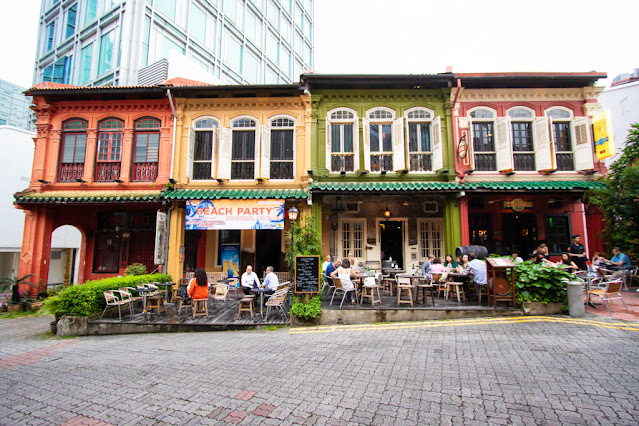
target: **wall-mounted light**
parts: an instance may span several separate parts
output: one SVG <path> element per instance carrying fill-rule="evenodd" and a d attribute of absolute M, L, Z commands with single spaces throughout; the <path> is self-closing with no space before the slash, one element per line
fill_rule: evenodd
<path fill-rule="evenodd" d="M 386 175 L 387 171 L 386 170 L 382 170 L 381 173 L 381 175 Z"/>
<path fill-rule="evenodd" d="M 340 175 L 344 176 L 346 173 L 343 169 L 341 172 L 340 170 Z"/>
<path fill-rule="evenodd" d="M 292 206 L 288 211 L 288 216 L 291 221 L 295 221 L 297 218 L 299 213 L 298 209 L 294 206 Z"/>
<path fill-rule="evenodd" d="M 390 218 L 391 216 L 391 212 L 388 207 L 388 206 L 387 204 L 386 209 L 384 212 L 384 216 L 387 218 Z"/>
<path fill-rule="evenodd" d="M 264 178 L 258 178 L 256 179 L 258 183 L 264 183 L 265 179 L 264 181 Z"/>
<path fill-rule="evenodd" d="M 115 182 L 119 184 L 125 183 L 124 182 L 124 181 L 120 179 L 115 179 Z"/>
<path fill-rule="evenodd" d="M 367 174 L 368 172 L 366 170 L 362 170 L 361 172 L 360 170 L 360 175 L 363 176 Z"/>
<path fill-rule="evenodd" d="M 225 182 L 224 181 L 223 179 L 216 179 L 217 182 L 221 184 Z"/>
<path fill-rule="evenodd" d="M 310 176 L 314 175 L 313 174 L 313 170 L 312 169 L 308 169 L 310 170 L 307 170 L 307 174 Z"/>
<path fill-rule="evenodd" d="M 171 178 L 169 178 L 169 182 L 174 185 L 178 183 L 177 182 L 175 179 Z"/>
<path fill-rule="evenodd" d="M 37 181 L 43 184 L 51 184 L 51 182 L 43 179 L 38 179 Z"/>
<path fill-rule="evenodd" d="M 86 181 L 81 178 L 76 178 L 76 182 L 81 183 L 87 183 L 87 181 Z"/>

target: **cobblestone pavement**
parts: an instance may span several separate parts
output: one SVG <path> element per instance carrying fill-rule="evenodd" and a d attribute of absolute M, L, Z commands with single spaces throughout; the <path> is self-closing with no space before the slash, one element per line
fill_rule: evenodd
<path fill-rule="evenodd" d="M 130 335 L 61 339 L 45 335 L 50 318 L 23 318 L 0 321 L 0 424 L 290 424 L 628 424 L 639 424 L 639 324 L 591 316 L 579 321 L 563 317 L 504 318 L 260 331 Z"/>

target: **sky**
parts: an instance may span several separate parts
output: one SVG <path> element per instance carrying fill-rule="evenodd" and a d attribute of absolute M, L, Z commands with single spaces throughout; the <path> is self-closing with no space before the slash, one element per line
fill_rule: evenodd
<path fill-rule="evenodd" d="M 497 72 L 520 71 L 574 72 L 591 71 L 606 72 L 610 77 L 599 85 L 608 85 L 613 77 L 639 68 L 639 41 L 636 33 L 639 0 L 542 0 L 528 1 L 506 0 L 458 0 L 454 2 L 423 0 L 315 0 L 315 71 L 322 73 L 365 74 L 424 74 L 445 72 L 447 66 L 453 66 L 453 72 Z M 5 0 L 0 15 L 0 51 L 3 59 L 0 68 L 0 78 L 25 87 L 32 84 L 40 5 L 40 0 Z"/>

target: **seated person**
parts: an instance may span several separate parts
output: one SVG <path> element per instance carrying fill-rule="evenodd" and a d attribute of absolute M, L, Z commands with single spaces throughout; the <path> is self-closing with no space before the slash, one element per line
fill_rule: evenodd
<path fill-rule="evenodd" d="M 264 279 L 263 286 L 269 289 L 264 293 L 272 295 L 277 289 L 279 285 L 278 276 L 274 273 L 274 269 L 272 266 L 268 266 L 266 270 L 266 275 Z"/>
<path fill-rule="evenodd" d="M 422 275 L 426 277 L 426 276 L 430 278 L 432 261 L 434 260 L 434 256 L 428 255 L 426 259 L 422 264 L 421 269 Z"/>
<path fill-rule="evenodd" d="M 347 292 L 345 298 L 353 304 L 357 303 L 352 297 L 352 290 L 355 288 L 350 276 L 355 276 L 355 274 L 350 267 L 350 262 L 347 258 L 342 261 L 340 266 L 336 270 L 331 273 L 331 277 L 336 277 L 340 280 L 343 290 Z"/>
<path fill-rule="evenodd" d="M 208 278 L 206 272 L 203 268 L 198 268 L 195 272 L 195 276 L 190 282 L 188 288 L 188 296 L 194 299 L 207 299 L 209 295 L 209 289 Z"/>
<path fill-rule="evenodd" d="M 452 255 L 448 254 L 445 258 L 444 267 L 448 269 L 449 270 L 458 268 L 458 262 L 453 259 Z"/>
<path fill-rule="evenodd" d="M 260 282 L 258 276 L 254 273 L 251 265 L 247 265 L 245 273 L 241 277 L 241 284 L 245 295 L 251 295 L 251 289 L 260 287 Z"/>
<path fill-rule="evenodd" d="M 511 256 L 512 256 L 515 263 L 522 263 L 524 262 L 522 258 L 520 257 L 518 252 L 513 252 Z"/>
<path fill-rule="evenodd" d="M 443 264 L 442 265 L 441 260 L 439 257 L 435 257 L 431 265 L 431 270 L 429 271 L 433 274 L 440 274 L 444 272 L 445 268 Z"/>
<path fill-rule="evenodd" d="M 539 264 L 543 264 L 549 266 L 555 266 L 555 264 L 549 260 L 547 244 L 543 243 L 538 246 L 537 250 L 533 254 L 533 259 L 535 263 Z"/>
<path fill-rule="evenodd" d="M 325 272 L 325 276 L 329 277 L 332 276 L 333 272 L 340 266 L 341 262 L 336 256 L 332 263 L 329 264 L 326 268 Z"/>
<path fill-rule="evenodd" d="M 359 264 L 358 260 L 354 258 L 354 255 L 352 251 L 349 251 L 347 257 L 350 263 L 350 267 L 353 271 L 357 271 L 358 269 Z"/>
<path fill-rule="evenodd" d="M 469 256 L 470 261 L 469 262 L 465 273 L 472 273 L 474 277 L 476 292 L 478 298 L 481 291 L 481 285 L 487 285 L 487 271 L 486 262 L 479 260 L 474 252 L 471 252 Z"/>
<path fill-rule="evenodd" d="M 325 273 L 326 271 L 327 266 L 331 263 L 332 263 L 332 259 L 330 255 L 326 255 L 325 260 L 322 264 L 321 268 L 321 272 Z"/>
<path fill-rule="evenodd" d="M 579 270 L 579 268 L 577 264 L 573 261 L 568 253 L 562 253 L 561 259 L 558 263 L 559 265 L 563 265 L 561 269 L 565 270 L 567 272 L 574 272 L 578 270 Z"/>
<path fill-rule="evenodd" d="M 459 273 L 467 273 L 468 265 L 470 261 L 469 256 L 470 255 L 464 254 L 458 263 L 458 269 Z"/>
<path fill-rule="evenodd" d="M 597 268 L 601 266 L 605 263 L 605 258 L 604 258 L 602 253 L 600 252 L 595 252 L 595 253 L 592 259 L 592 263 L 593 267 Z"/>
<path fill-rule="evenodd" d="M 604 262 L 614 266 L 620 270 L 628 270 L 632 269 L 631 264 L 631 260 L 626 254 L 622 253 L 620 247 L 614 247 L 612 251 L 613 251 L 613 257 L 609 260 L 604 260 Z"/>

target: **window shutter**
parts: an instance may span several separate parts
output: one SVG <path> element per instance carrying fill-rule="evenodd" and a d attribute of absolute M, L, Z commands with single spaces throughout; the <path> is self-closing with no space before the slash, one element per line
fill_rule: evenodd
<path fill-rule="evenodd" d="M 261 126 L 256 126 L 254 140 L 254 179 L 257 179 L 260 174 L 260 145 L 261 136 L 260 138 L 260 130 Z"/>
<path fill-rule="evenodd" d="M 512 141 L 511 143 L 510 122 L 509 117 L 500 117 L 496 119 L 495 128 L 496 156 L 497 170 L 501 172 L 504 171 L 508 172 L 512 171 L 514 167 Z"/>
<path fill-rule="evenodd" d="M 362 119 L 363 133 L 363 143 L 364 161 L 364 165 L 363 169 L 369 173 L 371 168 L 370 163 L 370 123 L 368 119 L 363 117 Z"/>
<path fill-rule="evenodd" d="M 191 181 L 193 178 L 193 169 L 194 153 L 194 149 L 196 134 L 193 126 L 189 127 L 188 141 L 187 152 L 186 171 L 186 175 Z"/>
<path fill-rule="evenodd" d="M 354 116 L 355 120 L 353 124 L 353 129 L 354 135 L 353 133 L 354 161 L 354 169 L 355 171 L 359 170 L 360 165 L 359 162 L 359 120 L 357 116 Z"/>
<path fill-rule="evenodd" d="M 535 162 L 537 171 L 553 170 L 553 153 L 551 147 L 551 141 L 549 133 L 549 121 L 546 117 L 534 118 L 533 127 L 534 138 L 533 142 L 535 151 Z"/>
<path fill-rule="evenodd" d="M 573 140 L 575 144 L 574 148 L 575 156 L 575 164 L 576 170 L 592 170 L 594 167 L 593 148 L 591 142 L 589 122 L 587 117 L 578 117 L 573 120 L 572 125 Z"/>
<path fill-rule="evenodd" d="M 231 176 L 232 131 L 228 128 L 222 127 L 220 129 L 220 137 L 218 153 L 218 169 L 217 178 L 222 179 L 229 180 Z"/>
<path fill-rule="evenodd" d="M 399 118 L 393 121 L 392 131 L 393 145 L 393 165 L 394 171 L 402 171 L 406 170 L 406 162 L 404 138 L 403 122 L 403 118 Z"/>
<path fill-rule="evenodd" d="M 212 142 L 211 147 L 212 151 L 211 156 L 211 177 L 216 180 L 217 177 L 217 167 L 219 162 L 218 159 L 218 149 L 219 129 L 216 127 L 212 132 Z"/>
<path fill-rule="evenodd" d="M 331 122 L 327 116 L 326 123 L 326 147 L 325 162 L 325 166 L 330 172 L 334 171 L 332 169 L 331 153 L 332 155 L 332 135 Z"/>
<path fill-rule="evenodd" d="M 432 121 L 431 128 L 431 140 L 433 156 L 433 171 L 437 171 L 443 168 L 443 154 L 441 138 L 441 119 L 439 115 Z"/>
<path fill-rule="evenodd" d="M 467 155 L 470 165 L 468 170 L 473 171 L 475 167 L 474 160 L 474 152 L 473 129 L 473 125 L 472 118 L 468 119 L 467 142 L 468 143 L 467 150 Z"/>
<path fill-rule="evenodd" d="M 258 177 L 265 179 L 270 179 L 270 167 L 271 145 L 271 131 L 269 127 L 265 126 L 260 126 L 261 130 L 261 142 L 260 163 L 260 167 L 259 165 L 260 172 Z"/>

